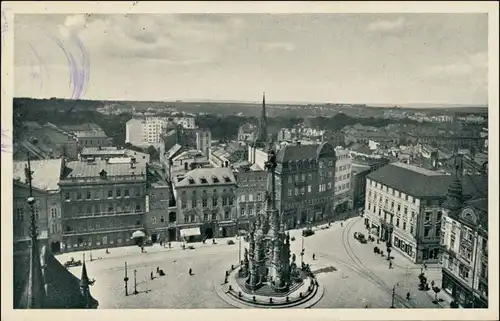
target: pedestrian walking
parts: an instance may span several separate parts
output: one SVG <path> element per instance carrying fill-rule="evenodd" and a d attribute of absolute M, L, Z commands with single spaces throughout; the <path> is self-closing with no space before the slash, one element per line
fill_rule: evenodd
<path fill-rule="evenodd" d="M 431 287 L 434 288 L 435 282 L 433 279 L 431 282 Z"/>
<path fill-rule="evenodd" d="M 171 249 L 171 242 L 168 243 L 169 249 Z"/>
<path fill-rule="evenodd" d="M 392 261 L 389 261 L 389 269 L 392 269 Z"/>
<path fill-rule="evenodd" d="M 407 292 L 406 297 L 407 300 L 410 300 L 410 292 Z"/>
<path fill-rule="evenodd" d="M 160 270 L 158 266 L 156 269 L 156 273 L 158 274 Z"/>
<path fill-rule="evenodd" d="M 193 269 L 189 268 L 189 275 L 192 275 L 192 270 Z"/>
<path fill-rule="evenodd" d="M 341 222 L 341 227 L 343 227 L 343 222 Z"/>
<path fill-rule="evenodd" d="M 153 280 L 153 271 L 151 271 L 150 276 L 151 280 Z"/>
<path fill-rule="evenodd" d="M 315 253 L 313 253 L 312 258 L 314 261 L 315 259 Z"/>

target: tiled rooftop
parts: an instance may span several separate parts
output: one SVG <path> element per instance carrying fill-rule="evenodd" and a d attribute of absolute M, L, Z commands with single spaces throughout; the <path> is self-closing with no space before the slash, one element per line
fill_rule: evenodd
<path fill-rule="evenodd" d="M 48 160 L 31 160 L 30 163 L 31 169 L 33 172 L 33 178 L 32 185 L 36 188 L 43 190 L 58 190 L 59 186 L 58 186 L 60 174 L 62 163 L 62 159 L 50 159 Z M 13 179 L 19 179 L 21 182 L 26 183 L 25 168 L 27 161 L 14 161 L 13 166 Z"/>
<path fill-rule="evenodd" d="M 86 147 L 88 148 L 83 148 L 81 154 L 84 155 L 112 155 L 110 154 L 117 155 L 124 155 L 126 151 L 127 150 L 121 149 L 116 148 L 118 147 L 104 147 L 100 148 L 96 147 Z"/>
<path fill-rule="evenodd" d="M 175 180 L 175 187 L 181 187 L 205 185 L 221 185 L 234 184 L 236 183 L 236 179 L 233 172 L 230 168 L 200 168 L 187 172 L 182 180 Z"/>
<path fill-rule="evenodd" d="M 331 148 L 332 153 L 334 153 L 334 149 L 330 144 L 326 143 L 321 144 L 301 145 L 287 145 L 280 149 L 277 154 L 277 161 L 281 163 L 288 161 L 295 161 L 305 159 L 317 159 L 322 150 L 329 147 Z"/>
<path fill-rule="evenodd" d="M 71 177 L 80 178 L 99 178 L 102 170 L 106 171 L 107 177 L 135 175 L 137 176 L 146 174 L 146 163 L 143 162 L 135 163 L 133 168 L 131 167 L 130 162 L 126 163 L 119 163 L 111 164 L 103 160 L 96 160 L 94 164 L 83 161 L 75 161 L 66 163 L 65 178 L 67 179 Z"/>
<path fill-rule="evenodd" d="M 410 165 L 398 163 L 393 163 L 383 167 L 376 171 L 369 174 L 367 178 L 415 197 L 445 197 L 449 186 L 454 178 L 453 175 L 449 175 L 425 169 Z M 487 178 L 479 176 L 471 176 L 465 175 L 462 180 L 464 195 L 468 197 L 475 196 L 482 196 L 487 195 L 488 185 Z"/>
<path fill-rule="evenodd" d="M 88 131 L 81 131 L 75 132 L 75 136 L 79 138 L 84 138 L 101 137 L 107 137 L 107 136 L 104 131 L 92 130 Z"/>

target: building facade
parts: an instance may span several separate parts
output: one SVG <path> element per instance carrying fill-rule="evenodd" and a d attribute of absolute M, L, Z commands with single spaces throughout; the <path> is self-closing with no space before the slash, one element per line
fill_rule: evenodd
<path fill-rule="evenodd" d="M 159 180 L 155 182 L 148 184 L 146 199 L 146 207 L 144 221 L 147 234 L 153 243 L 162 241 L 176 241 L 177 211 L 170 186 L 167 182 Z"/>
<path fill-rule="evenodd" d="M 143 218 L 145 210 L 146 182 L 146 163 L 115 163 L 108 161 L 95 160 L 97 161 L 76 161 L 63 164 L 63 170 L 59 184 L 62 202 L 62 251 L 68 251 L 79 250 L 87 248 L 106 248 L 133 244 L 131 237 L 132 233 L 143 228 Z"/>
<path fill-rule="evenodd" d="M 58 252 L 61 233 L 61 202 L 58 183 L 62 164 L 62 159 L 53 159 L 49 160 L 42 160 L 30 161 L 30 165 L 32 173 L 32 192 L 35 199 L 34 209 L 35 213 L 37 227 L 39 232 L 38 239 L 44 245 L 51 245 L 50 247 L 53 252 Z M 30 195 L 28 183 L 27 161 L 16 161 L 13 165 L 13 173 L 14 181 L 13 192 L 14 228 L 13 232 L 14 240 L 14 251 L 21 251 L 25 250 L 29 247 L 30 237 L 29 233 L 30 215 L 30 210 L 26 200 Z"/>
<path fill-rule="evenodd" d="M 366 177 L 371 171 L 370 167 L 362 164 L 352 163 L 351 188 L 351 197 L 353 204 L 353 208 L 357 209 L 359 208 L 364 211 L 365 200 L 366 190 Z"/>
<path fill-rule="evenodd" d="M 237 178 L 238 187 L 236 191 L 237 205 L 237 212 L 238 228 L 248 231 L 249 229 L 249 223 L 251 223 L 258 214 L 263 214 L 264 195 L 267 187 L 266 183 L 267 181 L 267 172 L 261 169 L 255 170 L 248 169 L 248 170 L 239 169 L 235 174 L 236 180 Z"/>
<path fill-rule="evenodd" d="M 304 225 L 319 221 L 333 218 L 334 182 L 336 164 L 336 154 L 334 149 L 329 143 L 325 143 L 318 145 L 286 145 L 277 152 L 276 182 L 277 190 L 277 205 L 284 218 L 287 228 L 293 228 L 299 225 Z"/>
<path fill-rule="evenodd" d="M 351 209 L 353 204 L 351 194 L 352 159 L 350 158 L 348 150 L 341 147 L 335 147 L 336 158 L 336 162 L 334 182 L 334 209 L 336 213 L 341 213 Z"/>
<path fill-rule="evenodd" d="M 371 232 L 382 240 L 387 242 L 395 249 L 399 251 L 415 263 L 429 262 L 437 262 L 440 249 L 440 237 L 443 212 L 443 204 L 445 200 L 448 186 L 454 178 L 450 175 L 439 171 L 434 171 L 403 163 L 391 163 L 368 175 L 367 180 L 365 202 L 365 223 Z M 464 198 L 469 199 L 476 195 L 484 193 L 478 186 L 487 187 L 484 178 L 467 176 L 464 192 Z"/>
<path fill-rule="evenodd" d="M 103 147 L 112 146 L 113 143 L 112 138 L 108 137 L 104 131 L 98 130 L 94 130 L 90 131 L 78 131 L 74 133 L 74 134 L 78 141 L 79 149 L 87 147 Z"/>
<path fill-rule="evenodd" d="M 458 305 L 467 308 L 488 308 L 488 198 L 479 198 L 463 202 L 462 184 L 457 174 L 457 178 L 449 187 L 446 201 L 443 207 L 441 241 L 442 251 L 441 255 L 442 277 L 442 289 L 452 296 Z"/>
<path fill-rule="evenodd" d="M 211 147 L 211 132 L 206 130 L 205 131 L 201 130 L 197 130 L 199 131 L 196 131 L 196 148 L 202 152 L 205 156 L 209 157 L 209 155 Z"/>
<path fill-rule="evenodd" d="M 237 188 L 235 176 L 230 168 L 197 168 L 188 172 L 181 176 L 176 176 L 173 182 L 177 208 L 177 237 L 185 235 L 181 230 L 189 230 L 196 229 L 198 234 L 191 234 L 191 236 L 195 236 L 199 235 L 203 238 L 224 237 L 236 234 L 236 188 Z"/>

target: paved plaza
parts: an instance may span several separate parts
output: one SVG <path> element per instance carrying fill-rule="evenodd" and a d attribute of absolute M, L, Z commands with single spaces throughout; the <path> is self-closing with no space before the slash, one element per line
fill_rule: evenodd
<path fill-rule="evenodd" d="M 237 265 L 239 254 L 239 239 L 232 238 L 236 244 L 228 246 L 227 239 L 218 239 L 214 246 L 209 240 L 206 244 L 196 243 L 193 250 L 182 250 L 181 243 L 172 243 L 172 249 L 164 248 L 157 244 L 146 249 L 147 253 L 142 253 L 138 247 L 111 248 L 109 255 L 103 250 L 92 251 L 93 261 L 89 263 L 89 253 L 85 252 L 89 278 L 95 278 L 95 284 L 91 289 L 93 296 L 101 302 L 99 308 L 232 308 L 215 293 L 214 282 L 223 282 L 225 271 L 233 264 Z M 389 269 L 387 260 L 373 253 L 374 243 L 362 244 L 353 238 L 354 232 L 362 232 L 366 234 L 361 217 L 347 219 L 341 227 L 340 222 L 333 223 L 329 229 L 315 228 L 315 235 L 303 238 L 305 250 L 304 261 L 310 264 L 312 271 L 316 271 L 317 279 L 324 287 L 324 297 L 312 308 L 387 308 L 391 306 L 392 290 L 395 284 L 396 307 L 441 308 L 432 302 L 431 294 L 417 290 L 418 276 L 421 266 L 413 264 L 396 251 L 391 253 L 394 258 L 393 268 Z M 292 242 L 291 251 L 296 254 L 299 265 L 302 239 L 300 230 L 292 230 L 289 234 L 296 239 Z M 437 268 L 430 267 L 425 274 L 439 286 L 441 282 Z M 70 258 L 81 259 L 82 251 L 56 256 L 63 263 Z M 128 288 L 129 296 L 125 296 L 124 280 L 125 261 L 128 267 Z M 133 296 L 134 286 L 134 270 L 137 271 L 137 294 Z M 166 276 L 156 276 L 156 267 L 164 270 Z M 69 269 L 78 276 L 81 271 L 80 266 Z M 241 240 L 241 258 L 247 244 Z M 405 297 L 408 290 L 411 294 L 411 298 L 408 302 Z M 190 267 L 194 274 L 189 276 Z M 154 279 L 150 280 L 152 271 Z M 444 301 L 443 306 L 449 306 Z M 313 252 L 316 258 L 312 259 Z"/>

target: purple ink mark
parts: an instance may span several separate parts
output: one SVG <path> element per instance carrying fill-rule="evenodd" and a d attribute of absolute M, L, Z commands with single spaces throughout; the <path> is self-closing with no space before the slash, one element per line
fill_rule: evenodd
<path fill-rule="evenodd" d="M 4 33 L 8 31 L 9 30 L 8 23 L 7 19 L 5 15 L 5 11 L 3 9 L 1 12 L 1 29 L 2 47 L 2 53 L 3 51 L 3 47 L 5 46 L 5 42 Z"/>
<path fill-rule="evenodd" d="M 2 155 L 4 152 L 11 152 L 9 148 L 9 145 L 7 145 L 6 141 L 9 140 L 10 137 L 8 136 L 7 131 L 2 128 L 1 129 L 1 151 Z"/>
<path fill-rule="evenodd" d="M 76 57 L 74 54 L 62 40 L 57 37 L 53 36 L 48 33 L 46 33 L 57 45 L 62 50 L 66 57 L 69 68 L 69 86 L 72 86 L 72 99 L 80 99 L 83 95 L 90 76 L 90 60 L 87 58 L 88 54 L 81 40 L 75 35 L 70 36 L 78 48 L 78 54 Z"/>

